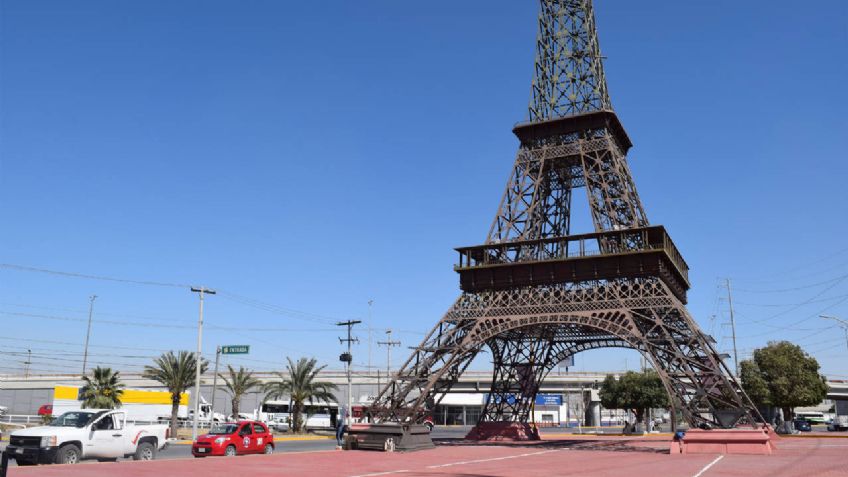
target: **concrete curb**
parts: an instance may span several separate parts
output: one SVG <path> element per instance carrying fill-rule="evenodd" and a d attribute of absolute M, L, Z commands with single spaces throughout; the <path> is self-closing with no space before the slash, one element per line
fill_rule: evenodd
<path fill-rule="evenodd" d="M 275 437 L 273 442 L 305 441 L 313 441 L 334 439 L 334 436 L 304 436 L 302 437 Z M 171 445 L 190 445 L 194 442 L 191 440 L 177 440 L 171 442 Z"/>

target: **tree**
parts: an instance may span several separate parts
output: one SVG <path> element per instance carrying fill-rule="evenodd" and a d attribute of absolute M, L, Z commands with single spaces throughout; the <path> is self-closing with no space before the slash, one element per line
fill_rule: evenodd
<path fill-rule="evenodd" d="M 785 432 L 792 432 L 793 407 L 818 405 L 827 396 L 827 386 L 825 377 L 819 374 L 820 367 L 816 359 L 810 356 L 798 346 L 786 341 L 770 342 L 766 347 L 755 350 L 752 359 L 741 362 L 741 375 L 742 387 L 754 403 L 760 406 L 773 406 L 783 409 Z"/>
<path fill-rule="evenodd" d="M 617 380 L 611 375 L 607 375 L 603 382 L 599 393 L 602 405 L 609 409 L 623 409 L 633 411 L 638 422 L 643 424 L 646 410 L 653 408 L 663 408 L 669 406 L 668 394 L 658 374 L 651 369 L 643 373 L 628 371 Z"/>
<path fill-rule="evenodd" d="M 323 370 L 326 366 L 317 367 L 317 359 L 300 358 L 295 364 L 291 358 L 287 358 L 288 362 L 285 373 L 281 372 L 275 373 L 279 379 L 266 383 L 264 390 L 266 394 L 265 399 L 279 399 L 287 396 L 290 400 L 292 420 L 291 427 L 294 432 L 302 430 L 304 423 L 302 416 L 304 408 L 306 402 L 322 401 L 331 402 L 334 398 L 332 391 L 339 389 L 334 383 L 314 381 L 318 373 Z"/>
<path fill-rule="evenodd" d="M 80 390 L 79 395 L 79 399 L 82 403 L 82 408 L 109 409 L 114 409 L 121 406 L 121 397 L 124 392 L 124 385 L 121 381 L 119 371 L 113 371 L 109 368 L 96 367 L 92 371 L 92 377 L 86 376 L 82 377 L 84 384 Z"/>
<path fill-rule="evenodd" d="M 154 366 L 145 366 L 142 376 L 147 379 L 155 380 L 167 388 L 171 395 L 171 401 L 172 405 L 170 426 L 172 435 L 176 436 L 177 428 L 177 420 L 181 396 L 194 383 L 197 367 L 196 353 L 181 351 L 175 355 L 174 351 L 169 351 L 154 360 Z M 208 363 L 205 359 L 201 359 L 200 368 L 202 374 L 207 370 Z M 200 395 L 194 398 L 199 399 Z"/>
<path fill-rule="evenodd" d="M 221 374 L 219 375 L 224 381 L 226 389 L 231 396 L 232 410 L 232 414 L 237 421 L 239 417 L 239 407 L 240 401 L 243 395 L 258 387 L 262 384 L 260 380 L 254 377 L 252 372 L 247 370 L 243 367 L 239 367 L 237 372 L 232 366 L 228 365 L 228 376 Z"/>

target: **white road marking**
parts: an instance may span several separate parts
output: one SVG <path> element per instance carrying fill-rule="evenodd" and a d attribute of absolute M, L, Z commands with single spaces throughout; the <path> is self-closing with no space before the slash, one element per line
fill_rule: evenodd
<path fill-rule="evenodd" d="M 548 450 L 538 452 L 521 454 L 517 455 L 494 458 L 465 461 L 436 465 L 426 467 L 431 469 L 435 468 L 440 468 L 453 466 L 495 461 L 511 459 L 530 456 L 539 455 L 553 452 L 557 452 L 559 450 Z"/>
<path fill-rule="evenodd" d="M 353 477 L 372 477 L 392 474 L 409 472 L 409 470 L 395 470 L 393 471 L 379 472 L 375 473 L 363 474 L 355 476 L 350 476 Z"/>
<path fill-rule="evenodd" d="M 702 475 L 709 469 L 723 458 L 724 458 L 724 455 L 721 455 L 708 464 L 703 468 L 696 474 L 692 477 L 699 477 Z"/>
<path fill-rule="evenodd" d="M 805 445 L 801 446 L 783 445 L 782 444 L 778 447 L 781 449 L 787 449 L 791 448 L 796 449 L 813 449 L 823 447 L 848 447 L 848 444 L 821 445 Z"/>

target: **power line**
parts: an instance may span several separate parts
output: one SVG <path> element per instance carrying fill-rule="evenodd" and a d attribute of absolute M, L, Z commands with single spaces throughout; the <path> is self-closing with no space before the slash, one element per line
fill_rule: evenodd
<path fill-rule="evenodd" d="M 739 281 L 753 283 L 777 283 L 795 280 L 796 279 L 822 275 L 822 272 L 843 268 L 844 269 L 848 261 L 844 262 L 831 260 L 835 257 L 848 253 L 848 248 L 845 248 L 821 258 L 809 261 L 783 271 L 774 272 L 770 274 L 771 277 L 780 276 L 784 278 L 776 279 L 772 278 L 764 280 L 752 279 L 736 279 Z M 784 277 L 792 274 L 792 272 L 806 268 L 811 265 L 827 261 L 831 264 L 827 267 L 819 269 L 813 272 L 805 273 L 801 275 L 795 275 L 788 279 Z"/>
<path fill-rule="evenodd" d="M 104 276 L 79 273 L 75 272 L 68 272 L 45 269 L 33 267 L 14 264 L 0 263 L 0 268 L 21 271 L 34 272 L 69 277 L 90 279 L 93 280 L 107 281 L 132 284 L 163 287 L 184 288 L 190 288 L 191 285 L 175 283 L 170 283 L 145 280 L 139 280 L 119 278 Z"/>
<path fill-rule="evenodd" d="M 809 300 L 799 303 L 783 303 L 779 304 L 759 303 L 753 303 L 735 300 L 735 305 L 751 306 L 756 307 L 767 307 L 780 308 L 794 306 L 802 306 L 808 304 L 823 303 L 848 297 L 848 293 L 843 295 L 838 295 L 830 297 L 813 300 Z"/>
<path fill-rule="evenodd" d="M 318 321 L 328 325 L 334 325 L 338 320 L 333 317 L 296 310 L 272 304 L 249 298 L 218 289 L 220 296 L 235 302 L 262 310 L 267 312 L 279 314 L 289 317 L 309 321 Z"/>
<path fill-rule="evenodd" d="M 807 289 L 829 284 L 835 282 L 839 282 L 848 278 L 848 274 L 844 274 L 839 276 L 833 277 L 827 280 L 815 283 L 802 285 L 794 287 L 778 289 L 767 289 L 761 290 L 741 288 L 736 288 L 736 291 L 739 291 L 749 293 L 762 293 L 766 294 L 771 293 L 782 293 Z"/>
<path fill-rule="evenodd" d="M 832 304 L 809 315 L 802 319 L 795 322 L 794 325 L 786 326 L 781 326 L 766 324 L 762 324 L 763 326 L 767 326 L 775 329 L 761 333 L 747 336 L 747 338 L 754 338 L 769 335 L 781 331 L 811 331 L 811 329 L 798 328 L 796 325 L 809 321 L 819 315 L 828 311 L 844 302 L 848 301 L 848 296 Z M 817 334 L 825 330 L 821 330 L 813 334 Z"/>
<path fill-rule="evenodd" d="M 229 331 L 234 331 L 239 330 L 243 331 L 266 332 L 330 332 L 335 330 L 331 328 L 285 328 L 269 327 L 265 328 L 229 327 L 214 325 L 205 325 L 205 328 L 212 330 Z M 106 324 L 120 326 L 151 327 L 160 328 L 183 329 L 196 329 L 196 325 L 189 325 L 165 324 L 145 322 L 110 320 L 92 320 L 92 323 Z M 70 317 L 64 316 L 36 314 L 0 310 L 0 314 L 25 317 L 30 318 L 77 322 L 88 322 L 83 318 Z"/>
<path fill-rule="evenodd" d="M 158 281 L 120 278 L 75 272 L 70 272 L 46 269 L 16 264 L 0 263 L 0 268 L 19 271 L 40 273 L 66 277 L 106 281 L 139 285 L 178 288 L 192 288 L 191 284 L 173 283 Z M 269 312 L 280 314 L 293 318 L 314 321 L 321 321 L 325 324 L 332 325 L 338 320 L 334 317 L 296 310 L 280 306 L 243 296 L 217 288 L 220 295 L 233 301 Z"/>

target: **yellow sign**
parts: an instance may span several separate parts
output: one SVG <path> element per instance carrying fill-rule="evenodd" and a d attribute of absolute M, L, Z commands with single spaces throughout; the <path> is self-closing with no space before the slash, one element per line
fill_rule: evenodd
<path fill-rule="evenodd" d="M 125 389 L 121 397 L 122 404 L 171 404 L 171 394 L 167 391 L 138 390 L 134 389 Z M 78 400 L 79 388 L 68 386 L 55 386 L 54 391 L 54 399 L 59 400 Z M 189 396 L 187 392 L 180 395 L 180 405 L 188 405 L 189 401 Z"/>

